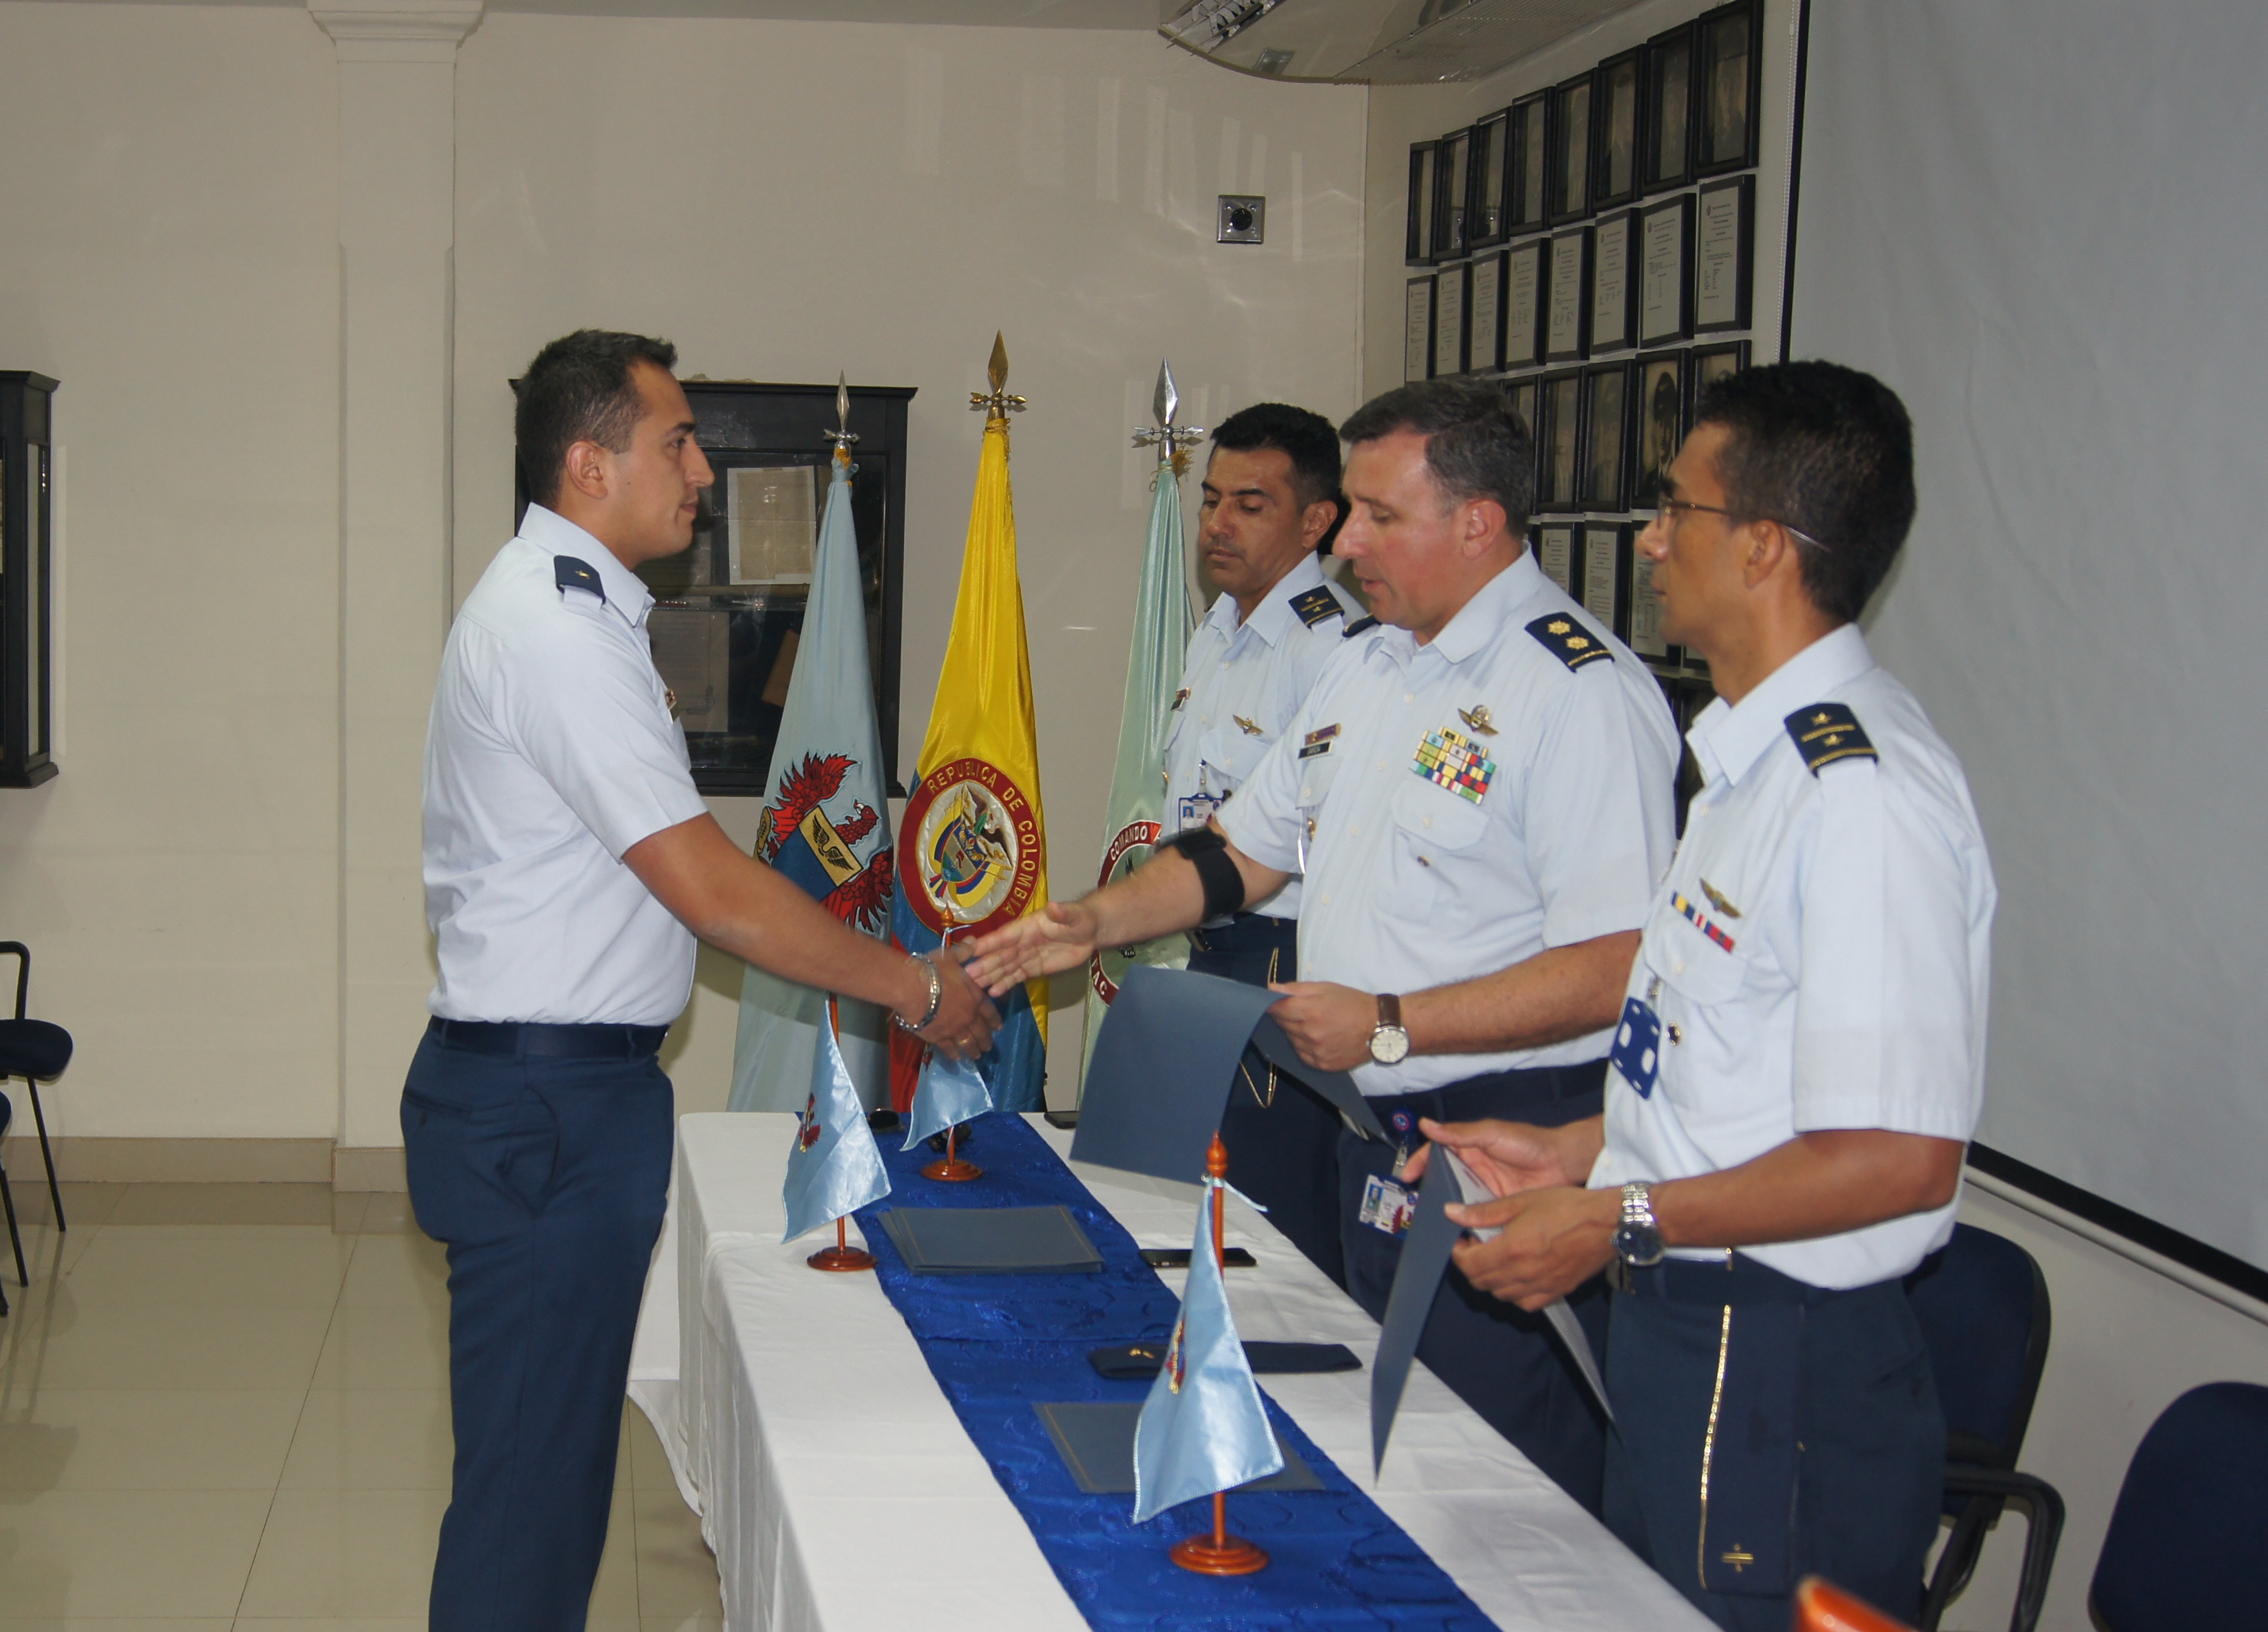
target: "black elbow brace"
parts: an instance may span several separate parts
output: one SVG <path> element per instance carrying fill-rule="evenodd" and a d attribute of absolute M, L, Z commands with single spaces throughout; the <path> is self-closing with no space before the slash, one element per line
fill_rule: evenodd
<path fill-rule="evenodd" d="M 1242 875 L 1227 852 L 1227 840 L 1210 825 L 1184 831 L 1160 847 L 1178 851 L 1195 867 L 1204 892 L 1204 922 L 1230 915 L 1242 906 L 1247 897 Z"/>

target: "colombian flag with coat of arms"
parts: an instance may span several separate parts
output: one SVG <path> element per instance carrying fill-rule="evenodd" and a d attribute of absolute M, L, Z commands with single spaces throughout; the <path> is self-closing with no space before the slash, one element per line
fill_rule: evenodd
<path fill-rule="evenodd" d="M 972 939 L 1043 906 L 1047 900 L 1046 856 L 1033 701 L 1016 549 L 1004 402 L 1005 357 L 996 345 L 994 393 L 988 413 L 950 640 L 896 847 L 898 882 L 892 921 L 894 938 L 912 953 Z M 1046 1043 L 1046 982 L 1034 981 L 998 1002 L 1004 1021 L 992 1050 L 977 1062 L 998 1110 L 1027 1111 L 1042 1108 Z M 910 1108 L 924 1045 L 901 1030 L 892 1038 L 892 1103 L 902 1112 Z"/>

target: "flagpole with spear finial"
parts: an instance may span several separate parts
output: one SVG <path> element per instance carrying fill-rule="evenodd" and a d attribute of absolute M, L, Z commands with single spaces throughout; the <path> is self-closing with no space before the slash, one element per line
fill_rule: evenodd
<path fill-rule="evenodd" d="M 806 1261 L 810 1267 L 828 1273 L 850 1273 L 874 1268 L 876 1260 L 871 1253 L 848 1245 L 846 1217 L 836 1217 L 837 1242 L 810 1255 Z M 850 462 L 850 447 L 860 439 L 847 428 L 850 402 L 846 372 L 839 374 L 836 395 L 837 430 L 821 430 L 821 437 L 834 444 L 834 461 L 844 469 L 846 476 L 856 469 Z M 839 1031 L 839 1000 L 832 993 L 828 995 L 827 1023 Z"/>
<path fill-rule="evenodd" d="M 1208 432 L 1202 427 L 1178 428 L 1173 423 L 1180 402 L 1168 364 L 1161 359 L 1153 400 L 1153 410 L 1158 422 L 1155 426 L 1138 428 L 1131 435 L 1134 447 L 1157 447 L 1160 467 L 1171 463 L 1176 476 L 1185 473 L 1188 460 L 1187 449 L 1202 441 Z"/>
<path fill-rule="evenodd" d="M 1027 398 L 1005 392 L 1009 365 L 1003 331 L 996 331 L 995 342 L 988 360 L 987 375 L 990 393 L 970 393 L 970 409 L 986 413 L 988 425 L 996 420 L 1005 423 L 1009 413 L 1022 411 L 1027 407 Z M 983 1169 L 960 1156 L 957 1150 L 958 1124 L 946 1128 L 945 1153 L 942 1158 L 922 1168 L 923 1176 L 934 1181 L 951 1183 L 968 1182 L 982 1176 Z M 961 927 L 951 902 L 939 902 L 946 921 L 939 950 L 948 948 L 953 929 Z"/>

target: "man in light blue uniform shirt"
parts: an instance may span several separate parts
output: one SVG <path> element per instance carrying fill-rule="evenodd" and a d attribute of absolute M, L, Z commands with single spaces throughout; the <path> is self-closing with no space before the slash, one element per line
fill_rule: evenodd
<path fill-rule="evenodd" d="M 1204 827 L 1277 742 L 1345 633 L 1364 616 L 1358 602 L 1328 577 L 1320 563 L 1343 519 L 1338 437 L 1329 421 L 1305 409 L 1264 402 L 1235 413 L 1217 428 L 1204 481 L 1198 550 L 1219 595 L 1192 636 L 1167 740 L 1167 835 Z M 1248 1049 L 1219 1125 L 1237 1188 L 1268 1208 L 1270 1221 L 1335 1281 L 1344 1282 L 1337 1220 L 1336 1113 L 1307 1087 Z M 1300 881 L 1295 875 L 1269 898 L 1191 930 L 1190 969 L 1263 986 L 1297 978 Z"/>
<path fill-rule="evenodd" d="M 1077 963 L 1089 943 L 1123 944 L 1195 922 L 1222 899 L 1263 898 L 1304 868 L 1300 939 L 1302 975 L 1273 1011 L 1308 1065 L 1351 1071 L 1395 1139 L 1386 1148 L 1342 1131 L 1336 1160 L 1348 1290 L 1375 1316 L 1382 1313 L 1398 1260 L 1406 1215 L 1391 1174 L 1416 1141 L 1417 1119 L 1515 1115 L 1530 1123 L 1583 1119 L 1598 1109 L 1612 1023 L 1655 883 L 1672 851 L 1675 727 L 1658 684 L 1639 661 L 1544 577 L 1522 543 L 1532 489 L 1533 441 L 1496 387 L 1441 380 L 1386 393 L 1343 425 L 1351 513 L 1336 543 L 1381 623 L 1346 639 L 1280 740 L 1205 832 L 1186 834 L 1129 879 L 985 939 L 972 970 L 987 986 Z M 1544 1322 L 1449 1278 L 1432 1310 L 1418 1352 L 1431 1368 L 1578 1500 L 1597 1509 L 1603 1426 Z M 1601 1310 L 1596 1292 L 1579 1299 L 1579 1313 Z"/>
<path fill-rule="evenodd" d="M 998 1015 L 951 961 L 924 962 L 848 930 L 798 887 L 739 851 L 707 812 L 644 628 L 652 600 L 634 569 L 688 547 L 699 493 L 712 480 L 666 342 L 585 329 L 543 348 L 519 386 L 518 452 L 534 503 L 468 599 L 449 632 L 431 711 L 425 760 L 423 878 L 440 967 L 429 1024 L 408 1074 L 401 1109 L 409 1190 L 419 1225 L 448 1249 L 453 1466 L 429 1602 L 432 1632 L 571 1632 L 582 1627 L 605 1540 L 632 1330 L 664 1204 L 673 1135 L 672 1090 L 656 1054 L 690 993 L 697 936 L 775 973 L 881 1004 L 945 1053 L 968 1057 L 986 1047 Z"/>
<path fill-rule="evenodd" d="M 1928 1359 L 1901 1281 L 1951 1234 L 1965 1146 L 1981 1111 L 1994 881 L 1961 766 L 1905 687 L 1874 663 L 1855 621 L 1889 568 L 1914 514 L 1911 429 L 1902 404 L 1879 380 L 1833 365 L 1805 362 L 1743 372 L 1709 388 L 1646 537 L 1667 637 L 1705 655 L 1719 694 L 1689 734 L 1704 779 L 1672 868 L 1652 904 L 1617 1029 L 1603 1117 L 1553 1130 L 1496 1124 L 1425 1130 L 1461 1152 L 1502 1199 L 1452 1213 L 1503 1234 L 1455 1249 L 1471 1281 L 1529 1308 L 1611 1265 L 1608 1382 L 1620 1430 L 1609 1465 L 1605 1516 L 1620 1536 L 1726 1628 L 1785 1628 L 1795 1582 L 1817 1572 L 1906 1620 L 1914 1619 L 1941 1496 L 1945 1436 Z"/>

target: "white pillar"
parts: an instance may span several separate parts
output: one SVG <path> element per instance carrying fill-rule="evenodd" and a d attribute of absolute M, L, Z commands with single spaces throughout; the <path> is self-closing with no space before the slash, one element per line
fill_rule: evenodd
<path fill-rule="evenodd" d="M 455 50 L 481 19 L 483 0 L 307 0 L 311 14 L 335 41 L 340 65 L 339 160 L 342 314 L 340 656 L 340 1119 L 335 1178 L 347 1188 L 400 1187 L 399 1090 L 422 1027 L 435 967 L 423 918 L 420 857 L 422 750 L 428 708 L 451 607 L 450 423 L 452 360 Z"/>

